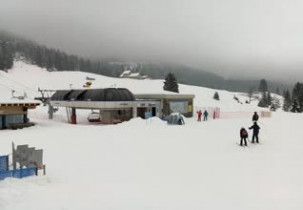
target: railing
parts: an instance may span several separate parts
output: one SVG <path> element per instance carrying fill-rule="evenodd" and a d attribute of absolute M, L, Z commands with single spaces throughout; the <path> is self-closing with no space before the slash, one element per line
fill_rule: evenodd
<path fill-rule="evenodd" d="M 201 110 L 202 112 L 202 113 L 206 110 L 208 111 L 209 115 L 208 114 L 208 119 L 224 119 L 243 118 L 252 118 L 254 111 L 221 111 L 220 108 L 212 107 L 200 107 L 196 106 L 195 108 L 194 117 L 197 118 L 197 111 Z M 270 118 L 271 116 L 271 112 L 269 111 L 259 111 L 258 114 L 261 118 Z M 203 113 L 202 115 L 202 120 L 203 118 Z"/>
<path fill-rule="evenodd" d="M 24 169 L 20 169 L 4 171 L 0 171 L 0 180 L 2 180 L 9 177 L 18 178 L 22 178 L 30 176 L 33 176 L 38 174 L 37 168 L 26 168 Z"/>
<path fill-rule="evenodd" d="M 201 119 L 202 118 L 203 121 L 203 114 L 206 109 L 208 113 L 208 120 L 211 119 L 216 119 L 221 118 L 221 113 L 220 108 L 216 107 L 200 107 L 196 106 L 194 110 L 195 110 L 194 115 L 194 117 L 198 118 L 197 117 L 197 113 L 200 109 L 202 113 Z"/>

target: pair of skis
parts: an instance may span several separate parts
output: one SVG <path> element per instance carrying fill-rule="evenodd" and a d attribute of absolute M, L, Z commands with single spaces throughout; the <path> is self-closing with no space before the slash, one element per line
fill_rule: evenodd
<path fill-rule="evenodd" d="M 241 145 L 241 144 L 237 142 L 236 144 L 239 146 L 244 147 L 249 147 L 247 143 L 247 146 L 244 144 Z M 254 142 L 254 143 L 250 141 L 249 142 L 249 143 L 254 144 L 260 144 L 260 142 L 258 143 Z"/>

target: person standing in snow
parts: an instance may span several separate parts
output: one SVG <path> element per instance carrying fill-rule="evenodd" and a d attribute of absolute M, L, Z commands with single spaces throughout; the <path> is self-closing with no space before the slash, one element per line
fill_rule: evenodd
<path fill-rule="evenodd" d="M 257 122 L 259 118 L 259 114 L 258 116 L 257 112 L 254 112 L 254 116 L 253 114 L 252 120 L 253 122 Z"/>
<path fill-rule="evenodd" d="M 196 113 L 198 114 L 198 118 L 197 121 L 201 121 L 202 111 L 200 110 Z"/>
<path fill-rule="evenodd" d="M 241 140 L 240 141 L 240 146 L 242 146 L 243 144 L 243 140 L 244 142 L 245 147 L 246 145 L 247 147 L 247 143 L 246 138 L 248 137 L 248 133 L 245 128 L 242 127 L 240 131 L 240 136 Z"/>
<path fill-rule="evenodd" d="M 208 115 L 208 113 L 206 109 L 203 113 L 203 117 L 204 115 L 203 121 L 207 121 Z"/>
<path fill-rule="evenodd" d="M 250 127 L 249 128 L 249 129 L 253 129 L 253 133 L 252 142 L 253 144 L 255 139 L 256 139 L 256 143 L 259 143 L 259 139 L 258 136 L 260 128 L 257 123 L 258 122 L 254 122 L 254 124 Z"/>

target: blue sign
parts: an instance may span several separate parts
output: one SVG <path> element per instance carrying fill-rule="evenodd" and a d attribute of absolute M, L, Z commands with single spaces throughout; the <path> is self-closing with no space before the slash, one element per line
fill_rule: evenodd
<path fill-rule="evenodd" d="M 9 166 L 8 161 L 8 155 L 4 156 L 0 156 L 0 171 L 7 171 L 8 169 L 8 164 Z"/>

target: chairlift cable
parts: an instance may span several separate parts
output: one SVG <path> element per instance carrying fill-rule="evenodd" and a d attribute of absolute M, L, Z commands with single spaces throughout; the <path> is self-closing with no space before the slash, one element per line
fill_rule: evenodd
<path fill-rule="evenodd" d="M 26 85 L 24 85 L 24 84 L 10 78 L 6 75 L 3 76 L 7 77 L 5 78 L 17 84 L 19 84 L 19 85 L 24 87 L 36 93 L 37 91 Z"/>

